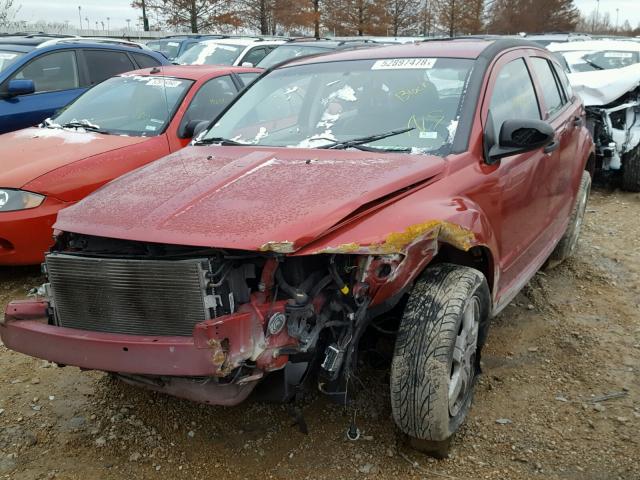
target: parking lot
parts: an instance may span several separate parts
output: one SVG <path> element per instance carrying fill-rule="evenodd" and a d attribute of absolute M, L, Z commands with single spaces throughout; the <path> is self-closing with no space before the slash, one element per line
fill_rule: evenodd
<path fill-rule="evenodd" d="M 15 479 L 236 478 L 240 479 L 349 478 L 631 479 L 639 478 L 640 441 L 637 434 L 640 423 L 640 333 L 638 308 L 640 303 L 640 229 L 637 222 L 640 195 L 598 188 L 592 195 L 576 257 L 553 270 L 539 273 L 492 325 L 483 358 L 484 375 L 480 379 L 470 416 L 457 436 L 450 459 L 432 460 L 407 448 L 398 440 L 388 404 L 388 377 L 367 365 L 359 372 L 365 388 L 356 395 L 357 423 L 364 435 L 355 443 L 344 439 L 351 414 L 339 415 L 326 397 L 318 396 L 307 400 L 302 411 L 309 426 L 308 436 L 298 432 L 284 406 L 250 402 L 231 408 L 205 406 L 125 386 L 102 373 L 81 371 L 73 367 L 62 368 L 0 347 L 0 478 Z M 3 268 L 0 272 L 0 305 L 19 297 L 41 281 L 37 268 Z"/>

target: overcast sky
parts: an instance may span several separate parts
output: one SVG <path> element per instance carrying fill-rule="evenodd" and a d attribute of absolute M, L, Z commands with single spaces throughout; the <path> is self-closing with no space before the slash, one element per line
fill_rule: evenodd
<path fill-rule="evenodd" d="M 94 29 L 96 21 L 105 21 L 109 16 L 111 27 L 118 28 L 126 26 L 126 19 L 131 19 L 133 25 L 141 14 L 141 12 L 130 7 L 131 0 L 16 0 L 15 4 L 22 5 L 17 19 L 30 21 L 45 20 L 61 22 L 67 20 L 76 27 L 79 23 L 78 6 L 82 6 L 82 18 L 86 28 L 85 18 L 89 18 L 90 25 Z M 617 7 L 619 10 L 619 20 L 620 26 L 627 18 L 634 27 L 640 23 L 640 0 L 600 0 L 599 13 L 610 12 L 611 22 L 615 23 Z M 588 14 L 596 8 L 597 0 L 573 0 L 583 13 Z"/>

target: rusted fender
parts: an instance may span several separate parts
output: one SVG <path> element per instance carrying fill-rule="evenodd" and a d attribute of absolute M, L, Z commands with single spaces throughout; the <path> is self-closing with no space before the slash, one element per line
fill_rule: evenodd
<path fill-rule="evenodd" d="M 387 255 L 398 254 L 408 257 L 411 267 L 406 273 L 406 282 L 412 281 L 437 252 L 440 245 L 446 244 L 465 252 L 476 246 L 487 247 L 494 258 L 499 258 L 494 230 L 486 215 L 472 199 L 463 197 L 454 197 L 442 202 L 424 198 L 430 193 L 427 187 L 355 222 L 346 224 L 341 228 L 310 244 L 294 255 L 309 255 L 326 253 L 376 255 Z M 498 266 L 494 265 L 494 275 L 498 275 Z"/>

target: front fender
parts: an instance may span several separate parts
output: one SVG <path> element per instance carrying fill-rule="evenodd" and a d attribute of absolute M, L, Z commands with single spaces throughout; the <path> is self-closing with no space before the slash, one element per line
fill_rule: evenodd
<path fill-rule="evenodd" d="M 437 200 L 427 197 L 430 191 L 427 187 L 333 231 L 298 251 L 295 255 L 332 254 L 357 254 L 402 259 L 397 264 L 393 274 L 380 287 L 374 298 L 373 305 L 407 287 L 420 273 L 438 252 L 441 246 L 445 244 L 465 253 L 475 247 L 483 247 L 489 250 L 492 258 L 498 258 L 496 240 L 490 222 L 479 206 L 469 198 L 459 197 Z M 494 278 L 487 281 L 496 286 L 499 275 L 498 269 L 491 265 Z"/>

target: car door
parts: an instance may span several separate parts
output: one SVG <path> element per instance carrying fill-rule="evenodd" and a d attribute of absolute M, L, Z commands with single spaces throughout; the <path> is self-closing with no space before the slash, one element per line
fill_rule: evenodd
<path fill-rule="evenodd" d="M 546 199 L 540 195 L 541 185 L 548 179 L 544 178 L 546 154 L 541 148 L 536 150 L 503 158 L 495 166 L 488 184 L 492 194 L 488 196 L 490 204 L 485 207 L 494 211 L 494 229 L 500 253 L 499 257 L 501 282 L 505 290 L 519 289 L 518 281 L 522 278 L 530 278 L 522 273 L 536 267 L 544 248 L 540 241 L 546 230 L 545 223 L 549 215 L 550 206 L 546 204 Z M 491 70 L 483 107 L 484 114 L 483 129 L 493 128 L 497 139 L 504 120 L 522 119 L 541 120 L 541 114 L 534 84 L 522 50 L 503 54 Z"/>
<path fill-rule="evenodd" d="M 28 62 L 6 81 L 16 79 L 33 80 L 35 85 L 35 93 L 29 94 L 0 99 L 0 133 L 36 125 L 78 97 L 86 89 L 81 86 L 76 50 L 66 49 L 41 55 Z"/>
<path fill-rule="evenodd" d="M 185 130 L 189 122 L 194 122 L 205 121 L 209 122 L 213 121 L 222 110 L 234 99 L 238 92 L 237 86 L 230 75 L 224 75 L 207 81 L 201 85 L 191 96 L 191 100 L 187 100 L 188 106 L 185 110 L 179 109 L 176 117 L 172 123 L 177 128 L 169 128 L 169 142 L 171 150 L 174 151 L 187 145 L 191 140 L 191 136 L 186 134 Z"/>
<path fill-rule="evenodd" d="M 572 208 L 576 190 L 573 181 L 576 171 L 578 148 L 578 129 L 581 123 L 579 102 L 569 101 L 566 95 L 551 61 L 542 56 L 530 56 L 528 60 L 535 79 L 542 108 L 543 120 L 549 122 L 554 129 L 555 135 L 554 143 L 547 147 L 548 152 L 544 162 L 543 175 L 545 181 L 540 184 L 540 194 L 547 198 L 547 202 L 550 207 L 545 220 L 550 235 L 558 239 L 564 232 Z"/>

